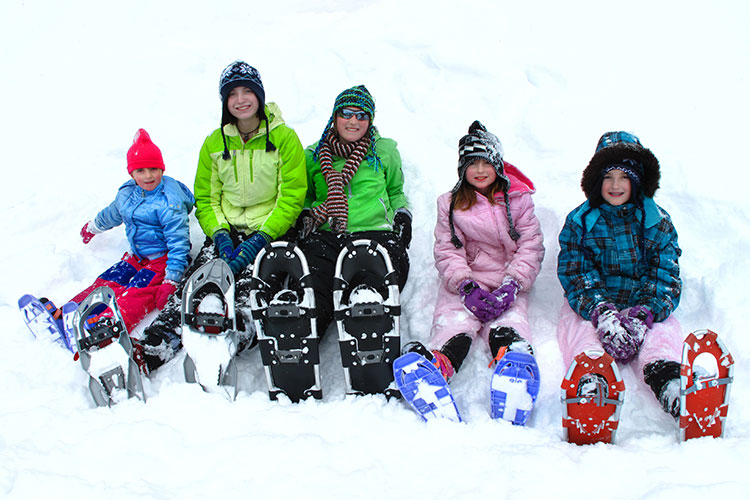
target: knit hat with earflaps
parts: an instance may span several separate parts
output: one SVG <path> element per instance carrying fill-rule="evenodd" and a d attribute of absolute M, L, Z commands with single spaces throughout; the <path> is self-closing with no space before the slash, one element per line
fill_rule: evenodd
<path fill-rule="evenodd" d="M 259 102 L 259 108 L 257 114 L 260 120 L 266 122 L 266 151 L 268 152 L 277 150 L 270 140 L 269 132 L 270 134 L 268 119 L 265 113 L 265 92 L 260 75 L 257 69 L 243 61 L 237 60 L 232 63 L 223 70 L 220 77 L 219 90 L 222 106 L 221 132 L 224 145 L 223 159 L 228 160 L 230 157 L 223 128 L 225 124 L 234 122 L 234 118 L 229 111 L 227 105 L 227 99 L 231 91 L 235 88 L 241 86 L 249 88 L 256 96 Z"/>
<path fill-rule="evenodd" d="M 463 244 L 455 233 L 453 218 L 456 196 L 461 184 L 465 181 L 466 169 L 475 161 L 481 158 L 493 165 L 498 179 L 501 181 L 506 211 L 506 215 L 509 225 L 509 235 L 515 242 L 521 237 L 515 228 L 510 209 L 508 193 L 510 182 L 504 171 L 503 150 L 500 140 L 493 134 L 488 131 L 480 121 L 476 120 L 470 126 L 467 134 L 460 139 L 458 150 L 459 155 L 458 168 L 458 181 L 451 192 L 451 202 L 449 212 L 449 223 L 452 242 L 456 248 L 461 248 Z"/>
<path fill-rule="evenodd" d="M 381 163 L 376 151 L 376 147 L 375 134 L 377 130 L 373 123 L 375 111 L 375 104 L 374 99 L 367 88 L 363 85 L 357 85 L 343 91 L 337 96 L 334 104 L 332 113 L 325 127 L 314 153 L 314 159 L 318 161 L 320 150 L 328 134 L 335 130 L 333 126 L 337 112 L 346 107 L 358 107 L 368 114 L 370 121 L 368 132 L 370 139 L 370 154 L 365 158 L 372 161 L 377 171 Z"/>
<path fill-rule="evenodd" d="M 141 128 L 135 134 L 132 145 L 127 152 L 127 170 L 130 175 L 135 170 L 143 168 L 156 168 L 164 171 L 165 167 L 161 151 L 152 141 L 146 130 Z"/>

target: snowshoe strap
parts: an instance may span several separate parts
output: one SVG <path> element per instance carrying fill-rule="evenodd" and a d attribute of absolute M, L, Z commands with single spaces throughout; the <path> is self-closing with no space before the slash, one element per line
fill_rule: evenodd
<path fill-rule="evenodd" d="M 689 388 L 680 391 L 680 395 L 687 395 L 700 390 L 712 387 L 716 387 L 720 385 L 730 385 L 733 381 L 733 377 L 727 377 L 725 378 L 708 380 L 699 384 L 694 384 Z"/>

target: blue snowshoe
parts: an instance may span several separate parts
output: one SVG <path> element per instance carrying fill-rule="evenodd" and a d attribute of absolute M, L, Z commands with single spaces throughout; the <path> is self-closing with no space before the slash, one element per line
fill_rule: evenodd
<path fill-rule="evenodd" d="M 408 352 L 395 360 L 393 364 L 394 380 L 403 398 L 425 421 L 443 418 L 456 422 L 463 422 L 448 383 L 435 365 L 417 352 Z"/>
<path fill-rule="evenodd" d="M 523 352 L 508 352 L 498 361 L 491 379 L 490 393 L 491 407 L 491 418 L 496 419 L 503 419 L 511 422 L 515 425 L 525 425 L 538 395 L 540 388 L 540 378 L 539 369 L 534 356 Z"/>
<path fill-rule="evenodd" d="M 38 299 L 31 295 L 25 293 L 18 301 L 18 306 L 24 321 L 34 336 L 38 337 L 46 335 L 51 335 L 53 340 L 72 352 L 76 352 L 75 343 L 65 332 L 62 318 L 54 318 L 53 315 L 57 308 L 52 302 L 45 298 Z"/>

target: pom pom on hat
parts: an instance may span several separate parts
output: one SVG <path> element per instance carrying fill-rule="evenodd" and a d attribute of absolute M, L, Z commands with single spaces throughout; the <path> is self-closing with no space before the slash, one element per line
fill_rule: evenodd
<path fill-rule="evenodd" d="M 165 167 L 160 149 L 154 144 L 146 130 L 141 128 L 136 133 L 132 144 L 127 153 L 127 169 L 129 174 L 138 169 L 145 168 L 157 168 L 164 171 Z"/>

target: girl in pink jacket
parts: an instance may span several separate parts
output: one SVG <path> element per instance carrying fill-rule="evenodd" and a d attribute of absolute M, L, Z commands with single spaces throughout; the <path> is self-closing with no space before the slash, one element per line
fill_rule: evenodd
<path fill-rule="evenodd" d="M 403 350 L 419 353 L 434 364 L 448 381 L 460 368 L 474 339 L 479 336 L 490 347 L 490 355 L 497 361 L 512 352 L 522 354 L 524 364 L 536 373 L 536 389 L 538 393 L 538 369 L 534 360 L 527 313 L 528 293 L 540 270 L 544 254 L 543 237 L 531 197 L 535 190 L 532 182 L 514 166 L 504 161 L 501 142 L 476 120 L 459 143 L 458 182 L 452 191 L 439 196 L 434 248 L 435 264 L 441 279 L 428 348 L 418 342 L 408 343 Z M 504 412 L 493 403 L 493 416 L 524 424 L 531 407 L 521 412 Z"/>

